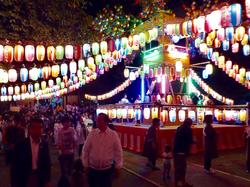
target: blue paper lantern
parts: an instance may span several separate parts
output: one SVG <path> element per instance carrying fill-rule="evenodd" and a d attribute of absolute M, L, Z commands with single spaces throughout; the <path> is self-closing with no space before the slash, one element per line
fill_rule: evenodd
<path fill-rule="evenodd" d="M 230 40 L 229 41 L 233 39 L 234 37 L 234 28 L 232 27 L 227 27 L 226 30 L 226 40 Z"/>
<path fill-rule="evenodd" d="M 20 78 L 22 82 L 26 82 L 28 79 L 28 72 L 27 68 L 24 67 L 20 69 Z"/>
<path fill-rule="evenodd" d="M 203 79 L 207 79 L 208 78 L 208 74 L 206 70 L 203 70 L 202 75 Z"/>
<path fill-rule="evenodd" d="M 39 78 L 43 78 L 43 73 L 42 68 L 38 68 L 39 76 Z"/>
<path fill-rule="evenodd" d="M 62 63 L 64 64 L 61 64 L 61 74 L 62 76 L 66 76 L 68 73 L 68 65 L 66 63 Z"/>
<path fill-rule="evenodd" d="M 231 18 L 231 22 L 232 26 L 237 26 L 241 24 L 242 20 L 242 9 L 241 4 L 235 3 L 237 4 L 233 4 L 229 7 Z"/>
<path fill-rule="evenodd" d="M 7 88 L 4 86 L 2 86 L 1 90 L 1 94 L 2 96 L 6 96 L 7 94 Z"/>
<path fill-rule="evenodd" d="M 243 54 L 246 56 L 250 55 L 250 45 L 244 45 L 243 48 Z"/>
<path fill-rule="evenodd" d="M 91 53 L 89 52 L 91 52 L 91 48 L 89 44 L 84 44 L 83 47 L 83 53 L 84 57 L 89 57 Z"/>
<path fill-rule="evenodd" d="M 29 83 L 31 84 L 28 84 L 28 92 L 30 93 L 34 91 L 34 87 L 33 84 Z"/>
<path fill-rule="evenodd" d="M 229 41 L 225 40 L 222 42 L 222 45 L 223 51 L 228 51 L 229 49 Z"/>
<path fill-rule="evenodd" d="M 207 58 L 210 60 L 211 60 L 213 53 L 213 48 L 208 48 L 207 54 Z"/>

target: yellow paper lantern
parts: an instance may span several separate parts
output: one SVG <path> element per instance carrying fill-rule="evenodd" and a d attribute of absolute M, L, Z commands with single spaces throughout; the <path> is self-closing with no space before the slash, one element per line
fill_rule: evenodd
<path fill-rule="evenodd" d="M 39 61 L 44 61 L 45 57 L 45 47 L 42 45 L 38 45 L 36 48 L 36 59 Z"/>
<path fill-rule="evenodd" d="M 242 26 L 241 26 L 237 28 L 235 32 L 235 37 L 237 41 L 241 41 L 243 39 L 245 32 L 245 28 Z"/>
<path fill-rule="evenodd" d="M 151 109 L 152 119 L 157 118 L 158 118 L 158 107 L 154 107 Z"/>

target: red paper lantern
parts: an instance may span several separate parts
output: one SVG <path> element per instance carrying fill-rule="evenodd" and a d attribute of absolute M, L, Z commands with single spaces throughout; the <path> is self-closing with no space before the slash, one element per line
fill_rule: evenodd
<path fill-rule="evenodd" d="M 8 46 L 8 45 L 4 47 L 4 61 L 9 63 L 13 62 L 13 47 L 12 46 Z"/>
<path fill-rule="evenodd" d="M 108 42 L 108 49 L 111 53 L 112 52 L 115 50 L 115 41 L 112 39 L 111 38 Z"/>
<path fill-rule="evenodd" d="M 74 59 L 78 60 L 82 58 L 82 49 L 81 45 L 77 45 L 75 46 L 74 47 Z"/>

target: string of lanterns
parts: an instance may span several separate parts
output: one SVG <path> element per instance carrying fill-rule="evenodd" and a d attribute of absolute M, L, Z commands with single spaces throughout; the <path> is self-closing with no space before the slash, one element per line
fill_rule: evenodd
<path fill-rule="evenodd" d="M 180 35 L 190 37 L 190 36 L 205 35 L 205 33 L 208 33 L 214 30 L 221 29 L 219 28 L 232 27 L 239 26 L 242 22 L 242 5 L 238 3 L 235 3 L 235 4 L 223 6 L 221 9 L 213 11 L 209 14 L 205 16 L 200 16 L 197 18 L 190 20 L 184 22 L 180 24 L 167 24 L 164 29 L 166 34 L 169 35 L 175 35 L 179 36 Z M 249 18 L 250 11 L 249 6 L 247 7 L 246 5 L 246 14 Z M 245 2 L 248 3 L 249 5 L 249 0 Z"/>
<path fill-rule="evenodd" d="M 108 99 L 119 93 L 129 86 L 137 77 L 138 79 L 141 69 L 140 67 L 139 69 L 135 71 L 131 71 L 127 73 L 131 76 L 125 76 L 124 74 L 124 76 L 129 79 L 127 79 L 121 84 L 114 89 L 104 94 L 99 95 L 95 96 L 93 95 L 85 94 L 85 98 L 89 100 L 103 100 Z M 125 69 L 125 71 L 127 74 L 126 70 L 130 71 L 127 69 Z"/>
<path fill-rule="evenodd" d="M 229 105 L 233 105 L 234 101 L 232 99 L 228 98 L 225 97 L 221 95 L 215 91 L 204 82 L 197 74 L 197 73 L 193 72 L 195 71 L 191 69 L 190 72 L 191 70 L 191 76 L 192 80 L 194 80 L 205 92 L 209 94 L 215 99 L 221 102 Z"/>

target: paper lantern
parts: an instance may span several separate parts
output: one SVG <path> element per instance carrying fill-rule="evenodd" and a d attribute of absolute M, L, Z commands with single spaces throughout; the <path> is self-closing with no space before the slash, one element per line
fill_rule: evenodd
<path fill-rule="evenodd" d="M 32 81 L 36 81 L 38 79 L 39 75 L 39 70 L 35 67 L 29 70 L 29 79 L 34 80 Z"/>
<path fill-rule="evenodd" d="M 102 64 L 102 56 L 100 55 L 96 55 L 95 58 L 95 64 L 98 65 Z"/>
<path fill-rule="evenodd" d="M 54 85 L 54 82 L 51 78 L 48 82 L 48 85 L 51 89 Z"/>
<path fill-rule="evenodd" d="M 183 65 L 181 61 L 176 61 L 175 66 L 176 72 L 181 72 L 183 67 Z"/>
<path fill-rule="evenodd" d="M 241 77 L 245 77 L 246 73 L 246 69 L 244 68 L 240 68 L 239 71 L 239 73 Z"/>
<path fill-rule="evenodd" d="M 217 39 L 219 38 L 215 38 L 214 43 L 215 48 L 220 48 L 221 46 L 221 42 Z"/>
<path fill-rule="evenodd" d="M 201 43 L 200 46 L 200 52 L 204 54 L 207 54 L 207 44 L 205 43 Z"/>
<path fill-rule="evenodd" d="M 122 117 L 122 108 L 121 110 L 120 108 L 116 110 L 116 115 L 117 119 L 121 119 Z"/>
<path fill-rule="evenodd" d="M 242 122 L 247 120 L 246 119 L 247 114 L 246 110 L 241 109 L 239 115 L 240 122 L 241 120 Z"/>
<path fill-rule="evenodd" d="M 108 50 L 108 46 L 106 41 L 102 41 L 100 45 L 101 54 L 104 55 L 106 54 Z"/>
<path fill-rule="evenodd" d="M 236 43 L 232 45 L 232 53 L 237 53 L 239 50 L 239 43 Z"/>
<path fill-rule="evenodd" d="M 59 76 L 60 68 L 60 66 L 56 64 L 57 65 L 53 65 L 52 68 L 52 77 L 56 78 L 57 77 Z"/>
<path fill-rule="evenodd" d="M 61 75 L 64 76 L 68 74 L 68 65 L 66 63 L 62 63 L 61 66 Z"/>
<path fill-rule="evenodd" d="M 172 109 L 169 111 L 169 121 L 172 123 L 176 121 L 176 110 Z"/>
<path fill-rule="evenodd" d="M 250 54 L 250 45 L 244 45 L 243 48 L 243 53 L 245 56 L 249 56 Z"/>
<path fill-rule="evenodd" d="M 27 68 L 23 67 L 20 69 L 20 79 L 22 82 L 26 82 L 28 79 L 28 72 Z"/>
<path fill-rule="evenodd" d="M 212 58 L 213 52 L 213 48 L 208 48 L 207 51 L 207 57 L 210 61 Z"/>
<path fill-rule="evenodd" d="M 42 69 L 42 75 L 43 79 L 47 80 L 49 77 L 49 67 L 48 66 L 44 66 Z"/>
<path fill-rule="evenodd" d="M 239 70 L 239 66 L 236 64 L 234 64 L 233 67 L 234 72 L 237 74 Z"/>
<path fill-rule="evenodd" d="M 164 109 L 163 109 L 160 114 L 160 120 L 164 123 L 168 121 L 168 111 Z"/>
<path fill-rule="evenodd" d="M 133 38 L 133 49 L 135 50 L 139 50 L 140 39 L 139 35 L 134 35 Z"/>
<path fill-rule="evenodd" d="M 75 45 L 74 48 L 74 59 L 78 60 L 82 58 L 82 50 L 81 45 Z"/>
<path fill-rule="evenodd" d="M 229 6 L 224 6 L 220 9 L 221 11 L 221 23 L 222 27 L 226 27 L 231 26 L 231 16 L 229 8 Z"/>
<path fill-rule="evenodd" d="M 30 93 L 34 91 L 34 89 L 33 84 L 28 84 L 28 92 Z"/>
<path fill-rule="evenodd" d="M 34 61 L 35 55 L 35 47 L 32 45 L 26 45 L 25 48 L 25 60 L 29 62 L 30 62 Z"/>
<path fill-rule="evenodd" d="M 14 90 L 13 86 L 9 86 L 8 89 L 8 95 L 13 95 L 14 94 Z"/>
<path fill-rule="evenodd" d="M 64 47 L 60 45 L 58 46 L 56 46 L 56 59 L 58 60 L 62 60 L 64 57 Z"/>
<path fill-rule="evenodd" d="M 207 79 L 208 78 L 208 74 L 206 70 L 204 70 L 203 69 L 202 74 L 203 79 Z"/>
<path fill-rule="evenodd" d="M 20 93 L 20 87 L 19 86 L 15 86 L 15 95 L 19 95 Z"/>
<path fill-rule="evenodd" d="M 98 55 L 99 53 L 99 43 L 95 42 L 92 44 L 92 54 L 94 55 Z"/>
<path fill-rule="evenodd" d="M 187 27 L 187 23 L 189 22 L 186 21 L 182 23 L 182 35 L 184 36 L 188 36 Z"/>
<path fill-rule="evenodd" d="M 195 111 L 191 110 L 189 110 L 188 113 L 188 118 L 192 119 L 193 122 L 196 121 L 196 115 Z"/>
<path fill-rule="evenodd" d="M 135 73 L 134 72 L 130 72 L 129 77 L 130 80 L 133 81 L 136 79 Z"/>
<path fill-rule="evenodd" d="M 158 37 L 158 31 L 159 33 L 158 28 L 154 27 L 152 30 L 152 40 L 156 40 Z M 191 23 L 192 25 L 192 22 Z M 191 27 L 192 27 L 192 26 L 191 25 Z"/>
<path fill-rule="evenodd" d="M 233 26 L 237 26 L 241 24 L 242 20 L 242 9 L 241 4 L 235 3 L 237 4 L 233 4 L 229 7 L 231 16 L 231 23 Z"/>
<path fill-rule="evenodd" d="M 44 61 L 45 57 L 45 47 L 42 45 L 38 45 L 36 48 L 36 59 L 39 61 Z"/>
<path fill-rule="evenodd" d="M 219 56 L 218 61 L 218 67 L 223 69 L 225 65 L 225 56 Z"/>
<path fill-rule="evenodd" d="M 35 83 L 34 85 L 35 91 L 37 91 L 41 88 L 40 87 L 39 83 Z"/>
<path fill-rule="evenodd" d="M 127 49 L 128 47 L 128 38 L 127 37 L 123 37 L 122 39 L 121 37 L 121 48 L 123 49 Z"/>
<path fill-rule="evenodd" d="M 184 115 L 186 115 L 184 110 L 179 110 L 178 114 L 178 118 L 180 122 L 184 122 L 186 116 Z"/>
<path fill-rule="evenodd" d="M 24 59 L 24 47 L 21 45 L 16 45 L 14 48 L 14 60 L 17 62 L 22 62 Z"/>
<path fill-rule="evenodd" d="M 78 60 L 78 69 L 81 71 L 83 71 L 85 67 L 85 61 L 83 59 L 79 59 L 81 60 Z"/>
<path fill-rule="evenodd" d="M 0 45 L 0 62 L 4 61 L 4 49 L 3 45 Z"/>
<path fill-rule="evenodd" d="M 232 67 L 232 61 L 228 61 L 230 60 L 226 61 L 226 70 L 229 71 Z"/>
<path fill-rule="evenodd" d="M 129 70 L 130 69 L 126 68 L 124 70 L 124 77 L 127 78 L 129 77 Z"/>
<path fill-rule="evenodd" d="M 46 81 L 42 81 L 41 84 L 41 89 L 44 90 L 46 89 Z"/>
<path fill-rule="evenodd" d="M 246 9 L 245 8 L 247 18 L 250 18 L 250 0 L 245 0 L 245 7 Z"/>
<path fill-rule="evenodd" d="M 206 41 L 207 46 L 212 46 L 213 44 L 213 39 L 209 36 L 207 36 Z"/>
<path fill-rule="evenodd" d="M 213 65 L 211 64 L 207 64 L 205 67 L 205 69 L 208 75 L 211 75 L 213 72 Z"/>
<path fill-rule="evenodd" d="M 13 47 L 8 45 L 6 46 L 4 46 L 4 61 L 8 63 L 12 63 L 13 61 L 13 52 L 14 54 Z"/>
<path fill-rule="evenodd" d="M 21 93 L 26 93 L 27 92 L 27 88 L 25 84 L 24 83 L 21 87 Z"/>
<path fill-rule="evenodd" d="M 123 108 L 122 111 L 122 117 L 123 119 L 127 119 L 127 112 L 128 112 L 126 108 Z"/>
<path fill-rule="evenodd" d="M 145 47 L 146 43 L 146 37 L 144 33 L 141 33 L 139 34 L 140 40 L 139 42 L 141 47 Z"/>
<path fill-rule="evenodd" d="M 229 41 L 225 40 L 222 42 L 222 47 L 223 51 L 228 51 L 229 49 Z"/>
<path fill-rule="evenodd" d="M 96 71 L 96 66 L 94 62 L 94 58 L 93 57 L 89 57 L 87 60 L 87 64 L 89 69 L 94 72 Z"/>
<path fill-rule="evenodd" d="M 50 61 L 51 62 L 56 60 L 56 50 L 54 46 L 48 46 L 47 49 L 47 57 L 48 61 Z"/>
<path fill-rule="evenodd" d="M 108 41 L 108 50 L 109 52 L 113 52 L 115 49 L 115 40 L 111 39 L 109 40 Z M 133 38 L 132 41 L 133 43 Z M 131 37 L 132 37 L 132 36 L 131 35 Z M 132 47 L 132 44 L 131 45 Z"/>
<path fill-rule="evenodd" d="M 201 43 L 201 39 L 200 38 L 196 38 L 195 41 L 195 47 L 198 48 L 199 48 L 199 47 Z"/>
<path fill-rule="evenodd" d="M 8 75 L 9 82 L 16 82 L 17 80 L 17 71 L 14 69 L 9 69 L 8 74 Z"/>
<path fill-rule="evenodd" d="M 65 88 L 65 83 L 63 82 L 62 81 L 60 86 L 62 90 L 63 89 Z"/>
<path fill-rule="evenodd" d="M 150 119 L 150 108 L 146 107 L 145 107 L 143 111 L 144 120 L 145 119 L 147 120 Z"/>
<path fill-rule="evenodd" d="M 70 73 L 71 74 L 76 74 L 77 70 L 77 65 L 75 61 L 71 61 L 69 65 Z"/>
<path fill-rule="evenodd" d="M 61 78 L 59 77 L 57 77 L 56 80 L 56 85 L 59 86 L 60 86 L 61 82 Z"/>
<path fill-rule="evenodd" d="M 246 74 L 246 80 L 248 80 L 249 82 L 250 78 L 250 71 L 247 71 Z"/>
<path fill-rule="evenodd" d="M 135 117 L 135 112 L 133 108 L 129 108 L 128 111 L 128 118 L 130 119 L 134 119 Z M 112 114 L 112 113 L 111 112 L 111 114 Z"/>
<path fill-rule="evenodd" d="M 237 28 L 235 32 L 235 37 L 237 41 L 241 41 L 243 39 L 245 32 L 245 28 L 242 26 L 241 26 Z"/>
<path fill-rule="evenodd" d="M 244 34 L 242 41 L 241 40 L 241 45 L 243 45 L 243 46 L 248 44 L 249 37 L 248 34 Z"/>
<path fill-rule="evenodd" d="M 83 47 L 83 56 L 86 58 L 90 56 L 91 56 L 91 49 L 90 44 L 84 44 Z M 97 45 L 98 47 L 98 54 L 99 52 L 99 44 Z"/>
<path fill-rule="evenodd" d="M 197 19 L 197 27 L 198 33 L 201 33 L 205 31 L 205 16 L 199 16 Z"/>
<path fill-rule="evenodd" d="M 226 30 L 226 40 L 227 40 L 231 41 L 234 37 L 234 28 L 232 27 L 227 27 Z"/>
<path fill-rule="evenodd" d="M 217 31 L 217 37 L 219 41 L 224 41 L 225 39 L 225 29 L 223 28 L 219 28 Z"/>
<path fill-rule="evenodd" d="M 151 109 L 152 119 L 157 118 L 158 118 L 158 107 L 154 107 Z"/>
<path fill-rule="evenodd" d="M 121 41 L 118 37 L 115 41 L 115 50 L 118 51 L 121 49 Z"/>
<path fill-rule="evenodd" d="M 6 96 L 7 94 L 7 88 L 4 86 L 2 86 L 1 89 L 1 94 L 2 96 Z"/>
<path fill-rule="evenodd" d="M 141 120 L 141 109 L 135 109 L 135 118 L 137 121 Z"/>
<path fill-rule="evenodd" d="M 74 51 L 73 46 L 71 45 L 66 45 L 65 48 L 65 58 L 68 59 L 73 59 Z"/>

